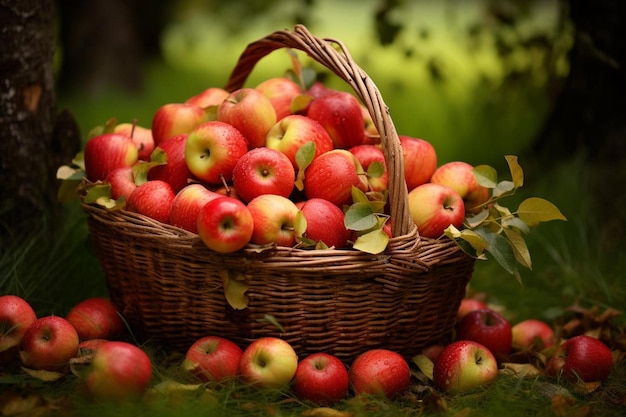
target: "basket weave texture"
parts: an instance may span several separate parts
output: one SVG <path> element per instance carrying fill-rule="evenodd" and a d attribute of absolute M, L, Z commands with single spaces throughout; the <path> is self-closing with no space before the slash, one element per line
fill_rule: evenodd
<path fill-rule="evenodd" d="M 379 132 L 389 174 L 389 199 L 393 236 L 385 252 L 375 255 L 355 250 L 312 250 L 283 247 L 261 248 L 251 244 L 235 254 L 214 253 L 204 245 L 197 235 L 125 210 L 109 211 L 99 206 L 82 204 L 88 216 L 89 231 L 113 300 L 140 340 L 150 340 L 170 349 L 184 351 L 198 338 L 211 334 L 223 336 L 244 346 L 259 337 L 272 336 L 287 340 L 301 357 L 319 351 L 332 353 L 347 363 L 368 349 L 383 348 L 396 351 L 409 358 L 430 344 L 448 342 L 455 322 L 457 310 L 473 271 L 474 260 L 462 252 L 451 239 L 421 239 L 409 213 L 402 155 L 399 139 L 388 110 L 375 84 L 353 60 L 344 44 L 340 40 L 315 38 L 302 24 L 292 30 L 277 31 L 247 46 L 235 67 L 225 88 L 230 91 L 242 87 L 257 62 L 275 49 L 288 48 L 302 51 L 334 73 L 350 85 L 369 111 Z M 243 309 L 233 309 L 225 298 L 224 277 L 244 279 L 247 285 L 248 307 Z M 282 326 L 283 332 L 267 318 L 272 315 Z"/>

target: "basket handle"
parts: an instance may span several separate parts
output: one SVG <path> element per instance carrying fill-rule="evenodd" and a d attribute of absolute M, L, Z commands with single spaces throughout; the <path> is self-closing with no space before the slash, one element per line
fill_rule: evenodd
<path fill-rule="evenodd" d="M 368 75 L 354 62 L 347 48 L 341 41 L 331 38 L 315 38 L 304 25 L 296 25 L 293 31 L 283 30 L 277 31 L 248 45 L 241 55 L 224 88 L 231 92 L 242 87 L 258 61 L 275 50 L 282 48 L 296 49 L 305 52 L 313 59 L 326 67 L 351 86 L 368 110 L 379 133 L 389 175 L 388 189 L 392 230 L 394 236 L 400 236 L 415 232 L 416 227 L 411 217 L 408 207 L 408 193 L 404 173 L 404 164 L 401 147 L 397 132 L 390 116 L 389 111 L 377 87 Z"/>

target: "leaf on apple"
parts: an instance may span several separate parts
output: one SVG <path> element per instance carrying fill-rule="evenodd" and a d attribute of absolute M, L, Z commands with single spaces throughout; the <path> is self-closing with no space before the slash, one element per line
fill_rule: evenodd
<path fill-rule="evenodd" d="M 367 171 L 367 176 L 373 178 L 377 178 L 382 177 L 385 171 L 384 165 L 382 162 L 378 161 L 374 161 L 368 166 Z"/>
<path fill-rule="evenodd" d="M 306 169 L 310 165 L 313 160 L 315 156 L 316 148 L 315 142 L 311 141 L 301 146 L 298 150 L 295 155 L 295 160 L 298 168 L 298 172 L 296 177 L 295 184 L 296 188 L 301 191 L 305 188 L 303 183 Z"/>
<path fill-rule="evenodd" d="M 378 228 L 373 230 L 358 237 L 353 244 L 353 248 L 367 253 L 374 254 L 378 254 L 383 252 L 386 248 L 388 244 L 389 240 L 389 236 L 380 228 Z"/>
<path fill-rule="evenodd" d="M 541 222 L 545 222 L 555 220 L 561 220 L 566 221 L 566 218 L 554 204 L 542 198 L 532 197 L 521 202 L 517 210 L 517 214 L 522 221 L 530 227 L 535 227 Z"/>
<path fill-rule="evenodd" d="M 148 181 L 148 173 L 153 167 L 167 164 L 167 153 L 161 148 L 157 146 L 152 152 L 150 157 L 150 161 L 139 161 L 132 166 L 132 172 L 134 179 L 135 184 L 138 186 Z"/>
<path fill-rule="evenodd" d="M 240 310 L 248 307 L 248 299 L 245 293 L 249 288 L 249 287 L 245 279 L 241 273 L 228 270 L 221 270 L 220 275 L 222 279 L 226 300 L 233 309 Z"/>
<path fill-rule="evenodd" d="M 486 165 L 477 165 L 473 169 L 474 176 L 479 184 L 480 185 L 487 188 L 495 188 L 497 184 L 498 177 L 497 172 L 493 167 Z"/>
<path fill-rule="evenodd" d="M 369 202 L 357 202 L 351 205 L 345 213 L 344 218 L 344 223 L 347 229 L 357 231 L 363 231 L 371 229 L 375 227 L 379 224 L 376 214 L 372 208 L 372 206 Z"/>
<path fill-rule="evenodd" d="M 413 357 L 412 360 L 413 362 L 428 379 L 433 380 L 433 374 L 434 364 L 432 360 L 422 353 Z"/>

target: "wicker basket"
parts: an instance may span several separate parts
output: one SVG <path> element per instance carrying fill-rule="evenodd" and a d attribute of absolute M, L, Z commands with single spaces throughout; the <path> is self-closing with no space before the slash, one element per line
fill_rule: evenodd
<path fill-rule="evenodd" d="M 472 273 L 474 260 L 462 252 L 452 240 L 445 238 L 437 240 L 420 238 L 409 213 L 402 155 L 397 133 L 378 89 L 369 77 L 352 59 L 342 42 L 332 39 L 320 39 L 311 35 L 305 27 L 299 25 L 292 31 L 278 31 L 248 45 L 233 71 L 226 89 L 232 91 L 242 86 L 257 62 L 272 51 L 281 48 L 290 48 L 304 52 L 348 83 L 367 107 L 379 131 L 389 173 L 389 194 L 393 236 L 385 253 L 373 255 L 355 250 L 312 250 L 277 247 L 264 251 L 251 244 L 235 254 L 220 254 L 209 250 L 196 235 L 124 210 L 110 211 L 98 206 L 84 204 L 91 236 L 113 300 L 140 339 L 153 341 L 168 349 L 185 350 L 198 338 L 211 334 L 221 335 L 244 346 L 254 339 L 265 336 L 275 336 L 288 340 L 301 357 L 319 350 L 332 353 L 347 363 L 366 350 L 380 347 L 396 351 L 408 358 L 427 345 L 449 340 L 459 304 Z M 247 283 L 248 307 L 236 310 L 225 300 L 223 274 L 244 278 Z M 271 314 L 282 326 L 283 332 L 268 319 Z"/>

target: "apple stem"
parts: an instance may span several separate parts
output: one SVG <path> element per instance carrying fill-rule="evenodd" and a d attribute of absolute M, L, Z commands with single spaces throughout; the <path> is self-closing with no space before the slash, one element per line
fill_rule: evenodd
<path fill-rule="evenodd" d="M 231 190 L 225 179 L 224 175 L 221 173 L 220 172 L 219 177 L 223 185 L 226 192 L 226 195 L 229 196 L 231 195 Z"/>
<path fill-rule="evenodd" d="M 132 124 L 130 135 L 131 138 L 135 137 L 134 136 L 135 129 L 137 125 L 137 120 L 138 119 L 134 118 Z"/>

